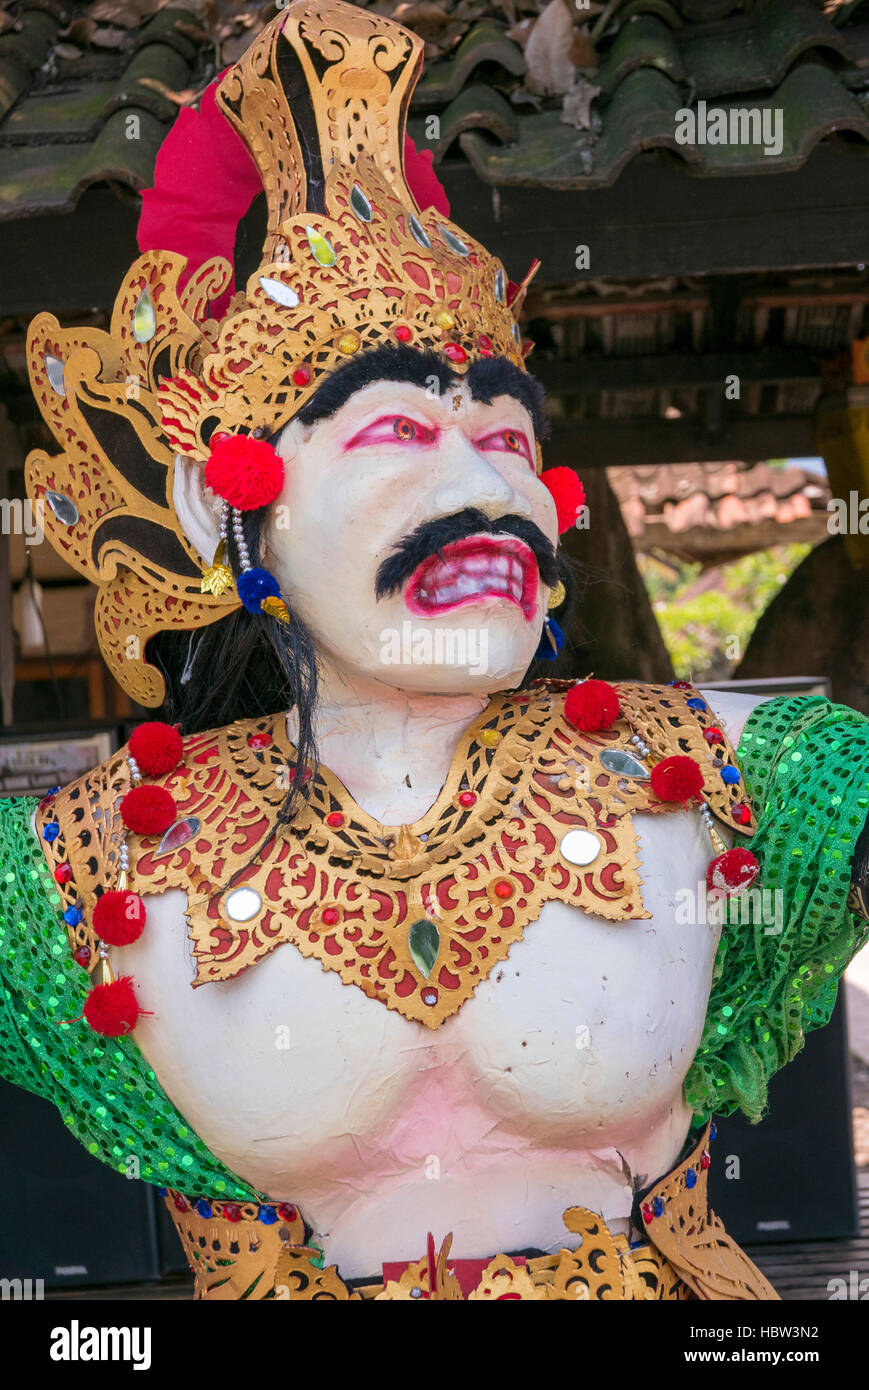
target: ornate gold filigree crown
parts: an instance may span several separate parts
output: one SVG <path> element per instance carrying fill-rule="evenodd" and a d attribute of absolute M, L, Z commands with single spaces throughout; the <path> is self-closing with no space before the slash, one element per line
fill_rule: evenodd
<path fill-rule="evenodd" d="M 232 267 L 220 257 L 205 262 L 180 289 L 187 261 L 172 252 L 148 251 L 134 263 L 117 296 L 110 331 L 62 329 L 48 313 L 34 319 L 27 344 L 31 381 L 38 404 L 63 454 L 31 453 L 26 474 L 29 497 L 46 502 L 45 532 L 62 557 L 99 586 L 95 620 L 102 653 L 120 685 L 144 705 L 158 705 L 164 697 L 164 679 L 144 658 L 148 638 L 165 629 L 193 629 L 217 620 L 240 605 L 237 593 L 201 593 L 202 576 L 213 558 L 199 554 L 181 527 L 173 502 L 176 457 L 207 460 L 212 434 L 276 430 L 293 417 L 330 373 L 357 353 L 392 343 L 437 350 L 459 374 L 481 356 L 503 356 L 524 367 L 517 317 L 527 280 L 509 304 L 504 266 L 436 209 L 420 210 L 405 180 L 403 153 L 407 105 L 421 65 L 422 40 L 392 21 L 347 4 L 298 1 L 273 20 L 217 89 L 218 106 L 242 136 L 259 168 L 269 212 L 262 263 L 218 324 L 207 308 L 231 283 Z"/>

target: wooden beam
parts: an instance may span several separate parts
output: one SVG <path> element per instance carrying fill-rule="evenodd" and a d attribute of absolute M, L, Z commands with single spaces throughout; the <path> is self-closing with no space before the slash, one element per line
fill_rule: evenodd
<path fill-rule="evenodd" d="M 31 315 L 45 309 L 57 314 L 72 314 L 97 307 L 110 308 L 123 277 L 138 254 L 136 231 L 139 210 L 137 200 L 123 201 L 107 188 L 96 188 L 85 193 L 73 213 L 0 221 L 0 264 L 4 269 L 0 282 L 0 316 Z"/>
<path fill-rule="evenodd" d="M 532 187 L 492 187 L 481 182 L 468 164 L 448 159 L 438 169 L 451 203 L 452 217 L 503 259 L 517 281 L 535 255 L 543 261 L 537 283 L 589 282 L 602 277 L 642 279 L 669 275 L 742 273 L 824 267 L 853 267 L 869 259 L 866 234 L 869 217 L 869 152 L 834 141 L 822 142 L 801 169 L 793 173 L 723 178 L 688 177 L 668 155 L 651 151 L 634 159 L 611 188 L 571 193 Z M 576 270 L 576 246 L 589 246 L 590 269 Z"/>
<path fill-rule="evenodd" d="M 813 457 L 818 453 L 811 417 L 783 416 L 779 417 L 742 417 L 726 421 L 719 436 L 710 439 L 694 421 L 637 419 L 616 421 L 594 420 L 559 421 L 552 437 L 543 443 L 544 466 L 568 465 L 581 472 L 590 468 L 740 460 L 750 462 L 779 457 Z"/>
<path fill-rule="evenodd" d="M 611 356 L 591 352 L 571 361 L 542 358 L 536 362 L 533 352 L 528 359 L 529 371 L 551 392 L 585 394 L 590 392 L 634 389 L 640 387 L 670 388 L 723 385 L 728 376 L 735 375 L 747 383 L 815 381 L 819 379 L 817 360 L 809 353 L 801 349 L 771 348 L 762 350 L 709 353 L 675 353 L 644 356 Z"/>

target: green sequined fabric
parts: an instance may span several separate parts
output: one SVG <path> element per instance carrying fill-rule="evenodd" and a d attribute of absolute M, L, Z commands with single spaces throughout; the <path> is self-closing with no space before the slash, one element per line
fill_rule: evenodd
<path fill-rule="evenodd" d="M 869 720 L 861 714 L 820 697 L 782 697 L 765 702 L 751 712 L 739 743 L 738 761 L 757 816 L 757 831 L 752 839 L 737 838 L 760 859 L 761 875 L 749 891 L 731 899 L 716 958 L 711 996 L 700 1047 L 685 1082 L 685 1096 L 699 1120 L 740 1109 L 755 1123 L 764 1115 L 769 1078 L 797 1054 L 808 1031 L 827 1024 L 836 1001 L 838 978 L 869 936 L 869 923 L 847 908 L 854 848 L 869 813 Z"/>
<path fill-rule="evenodd" d="M 61 901 L 30 822 L 37 802 L 31 798 L 0 800 L 0 1074 L 54 1103 L 67 1126 L 89 1152 L 124 1174 L 185 1192 L 256 1202 L 259 1195 L 221 1164 L 173 1107 L 132 1038 L 105 1038 L 93 1033 L 85 1022 L 64 1023 L 80 1016 L 89 985 L 89 975 L 73 961 L 61 912 Z"/>

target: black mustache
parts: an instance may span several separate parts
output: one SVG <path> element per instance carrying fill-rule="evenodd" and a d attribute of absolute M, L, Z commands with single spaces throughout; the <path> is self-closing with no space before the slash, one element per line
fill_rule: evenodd
<path fill-rule="evenodd" d="M 467 508 L 453 515 L 422 523 L 396 545 L 392 554 L 383 561 L 377 571 L 375 589 L 377 599 L 388 597 L 399 590 L 424 560 L 441 553 L 446 546 L 478 534 L 510 534 L 527 544 L 534 554 L 542 582 L 549 588 L 559 579 L 555 548 L 539 527 L 527 518 L 509 514 L 492 519 L 475 508 Z"/>

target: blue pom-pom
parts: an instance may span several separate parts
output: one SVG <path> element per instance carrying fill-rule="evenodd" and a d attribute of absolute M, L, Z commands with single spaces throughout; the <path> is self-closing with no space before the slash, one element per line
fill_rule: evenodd
<path fill-rule="evenodd" d="M 555 660 L 563 647 L 564 639 L 564 633 L 554 618 L 546 617 L 541 637 L 534 659 Z"/>
<path fill-rule="evenodd" d="M 252 613 L 260 614 L 262 599 L 280 596 L 280 588 L 275 578 L 268 570 L 261 568 L 251 568 L 240 575 L 237 581 L 237 592 L 245 608 Z"/>

